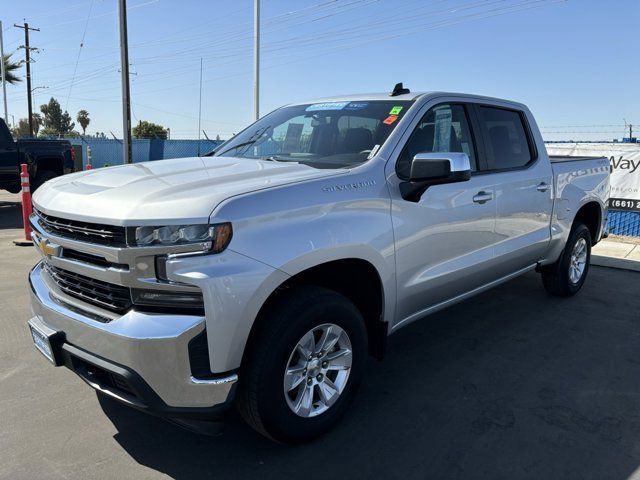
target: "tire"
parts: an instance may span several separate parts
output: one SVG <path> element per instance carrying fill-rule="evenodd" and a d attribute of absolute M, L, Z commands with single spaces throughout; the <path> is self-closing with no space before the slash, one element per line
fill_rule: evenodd
<path fill-rule="evenodd" d="M 47 181 L 57 177 L 59 175 L 53 171 L 47 170 L 38 171 L 38 172 L 32 183 L 31 188 L 32 193 L 36 191 L 39 188 Z"/>
<path fill-rule="evenodd" d="M 583 223 L 578 223 L 573 226 L 566 245 L 560 257 L 554 264 L 543 267 L 541 271 L 543 284 L 546 290 L 553 295 L 567 297 L 575 295 L 582 287 L 588 274 L 591 254 L 591 235 L 589 230 Z M 579 256 L 583 261 L 579 262 L 576 267 L 575 261 L 579 259 L 576 255 L 580 249 L 581 245 L 587 257 Z M 579 272 L 578 277 L 575 272 Z"/>
<path fill-rule="evenodd" d="M 331 290 L 310 286 L 295 287 L 275 300 L 261 320 L 260 328 L 252 337 L 241 371 L 237 402 L 240 413 L 250 426 L 270 439 L 284 443 L 301 443 L 319 436 L 329 430 L 346 411 L 354 398 L 363 375 L 367 352 L 367 334 L 363 318 L 353 303 L 343 296 Z M 334 346 L 328 347 L 327 354 L 310 362 L 299 353 L 309 346 L 306 342 L 303 348 L 298 348 L 304 339 L 314 338 L 314 344 L 319 351 L 325 331 L 329 331 L 329 340 L 325 345 L 331 344 L 337 332 L 339 337 Z M 294 379 L 303 379 L 295 388 L 287 392 L 285 372 L 298 369 L 302 366 L 306 369 Z M 339 393 L 328 401 L 321 395 L 328 387 L 330 392 L 338 392 L 338 385 L 343 385 Z M 314 401 L 305 403 L 303 396 L 306 388 Z M 325 364 L 332 368 L 341 368 L 344 370 L 324 370 Z M 333 365 L 329 362 L 343 362 L 342 366 Z M 350 358 L 351 363 L 349 371 L 345 366 Z M 351 346 L 351 354 L 344 353 L 349 349 L 344 345 Z M 297 414 L 294 409 L 297 405 L 302 405 Z M 338 357 L 329 361 L 320 361 Z"/>

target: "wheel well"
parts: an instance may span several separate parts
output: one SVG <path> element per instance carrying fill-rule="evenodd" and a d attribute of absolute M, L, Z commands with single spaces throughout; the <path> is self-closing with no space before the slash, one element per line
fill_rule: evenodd
<path fill-rule="evenodd" d="M 375 267 L 367 261 L 359 259 L 343 259 L 325 263 L 312 267 L 293 276 L 280 285 L 269 297 L 260 310 L 252 328 L 247 344 L 248 349 L 255 332 L 259 330 L 262 314 L 278 296 L 290 289 L 302 285 L 313 285 L 323 287 L 337 292 L 343 295 L 353 302 L 363 316 L 367 330 L 368 336 L 369 353 L 377 359 L 382 359 L 386 348 L 387 330 L 387 323 L 383 321 L 383 313 L 384 303 L 382 282 Z"/>
<path fill-rule="evenodd" d="M 47 171 L 52 171 L 59 175 L 63 175 L 63 163 L 62 159 L 55 157 L 45 157 L 38 159 L 37 164 L 38 171 L 49 170 Z"/>
<path fill-rule="evenodd" d="M 594 246 L 597 242 L 599 230 L 601 223 L 601 208 L 597 202 L 589 202 L 580 208 L 574 219 L 574 225 L 578 222 L 582 223 L 590 230 L 592 243 Z"/>

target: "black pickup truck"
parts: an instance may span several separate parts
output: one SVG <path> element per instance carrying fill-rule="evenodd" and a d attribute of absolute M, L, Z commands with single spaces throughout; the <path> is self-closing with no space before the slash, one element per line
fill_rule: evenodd
<path fill-rule="evenodd" d="M 31 191 L 34 191 L 45 182 L 50 179 L 74 171 L 75 156 L 73 148 L 69 141 L 65 140 L 21 139 L 15 142 L 5 122 L 0 118 L 0 189 L 4 189 L 12 193 L 20 192 L 20 164 L 26 163 L 29 168 Z"/>

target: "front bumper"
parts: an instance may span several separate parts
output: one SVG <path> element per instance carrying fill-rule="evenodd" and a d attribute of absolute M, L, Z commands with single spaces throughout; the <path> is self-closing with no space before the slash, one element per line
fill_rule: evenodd
<path fill-rule="evenodd" d="M 132 407 L 162 416 L 194 418 L 205 416 L 211 418 L 217 416 L 229 407 L 233 399 L 237 377 L 235 372 L 197 379 L 191 375 L 188 343 L 205 330 L 205 320 L 203 316 L 158 314 L 131 311 L 114 321 L 106 322 L 95 319 L 63 300 L 62 296 L 54 295 L 47 284 L 41 263 L 30 272 L 31 300 L 33 317 L 29 322 L 41 330 L 58 332 L 58 344 L 54 346 L 62 363 L 76 373 L 93 388 Z"/>

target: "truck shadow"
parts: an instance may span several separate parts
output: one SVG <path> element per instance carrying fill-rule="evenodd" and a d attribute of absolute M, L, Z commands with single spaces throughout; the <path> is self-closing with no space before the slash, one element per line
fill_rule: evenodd
<path fill-rule="evenodd" d="M 16 201 L 0 201 L 0 229 L 17 229 L 23 227 L 21 204 L 19 199 Z"/>
<path fill-rule="evenodd" d="M 551 298 L 544 291 L 533 273 L 405 328 L 390 338 L 389 352 L 384 362 L 370 361 L 360 393 L 342 422 L 329 434 L 309 444 L 291 447 L 274 444 L 254 433 L 236 415 L 230 419 L 222 436 L 208 437 L 192 433 L 99 396 L 100 405 L 117 430 L 114 439 L 139 463 L 175 478 L 319 478 L 628 478 L 640 464 L 640 382 L 640 357 L 638 273 L 593 267 L 589 281 L 579 296 L 568 299 Z"/>

